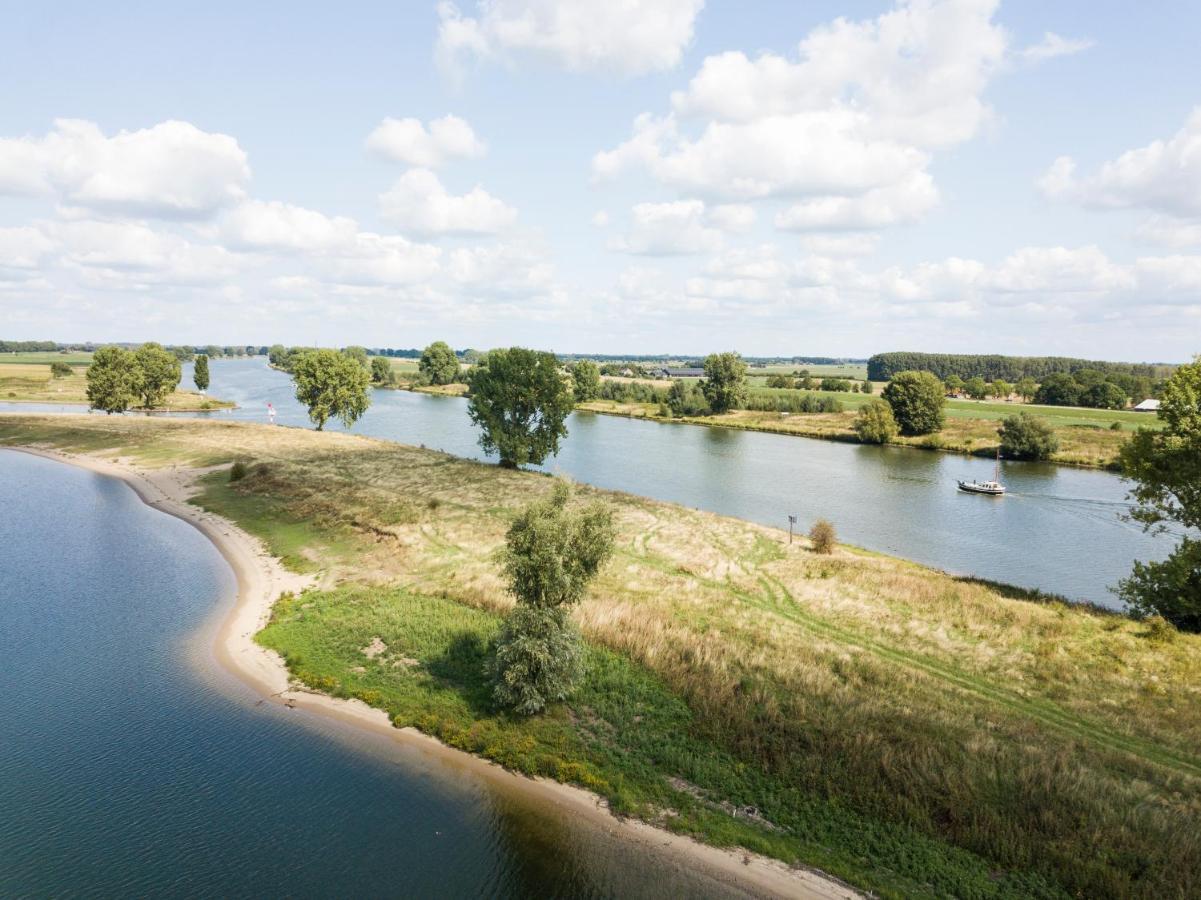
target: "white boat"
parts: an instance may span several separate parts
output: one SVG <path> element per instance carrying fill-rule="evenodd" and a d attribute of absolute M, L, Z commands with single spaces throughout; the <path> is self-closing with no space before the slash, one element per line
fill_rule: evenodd
<path fill-rule="evenodd" d="M 998 448 L 996 466 L 993 480 L 981 482 L 974 481 L 958 481 L 959 489 L 966 492 L 997 496 L 1005 495 L 1006 487 L 999 480 L 1000 448 Z"/>

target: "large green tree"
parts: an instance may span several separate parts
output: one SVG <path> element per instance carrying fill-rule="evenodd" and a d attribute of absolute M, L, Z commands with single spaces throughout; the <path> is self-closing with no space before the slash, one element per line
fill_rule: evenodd
<path fill-rule="evenodd" d="M 570 368 L 573 382 L 574 399 L 578 402 L 588 402 L 599 397 L 601 390 L 601 381 L 599 368 L 593 360 L 577 360 Z"/>
<path fill-rule="evenodd" d="M 881 394 L 891 408 L 902 435 L 911 436 L 929 434 L 941 430 L 945 422 L 944 406 L 945 400 L 943 384 L 934 374 L 923 371 L 907 371 L 896 374 Z"/>
<path fill-rule="evenodd" d="M 451 347 L 445 341 L 437 341 L 432 343 L 423 350 L 418 365 L 419 370 L 433 385 L 444 385 L 453 382 L 459 373 L 459 360 Z"/>
<path fill-rule="evenodd" d="M 300 352 L 292 361 L 291 371 L 297 400 L 306 406 L 311 420 L 320 431 L 329 419 L 338 417 L 348 428 L 360 418 L 370 404 L 368 389 L 371 376 L 358 360 L 344 353 L 328 349 L 319 349 Z"/>
<path fill-rule="evenodd" d="M 1049 458 L 1058 448 L 1058 440 L 1052 428 L 1045 420 L 1024 411 L 1004 419 L 998 431 L 1001 451 L 1007 458 L 1022 460 L 1041 460 Z"/>
<path fill-rule="evenodd" d="M 1163 533 L 1172 522 L 1188 532 L 1171 555 L 1163 562 L 1135 563 L 1131 576 L 1121 582 L 1117 591 L 1137 616 L 1159 615 L 1184 631 L 1201 631 L 1201 542 L 1193 536 L 1201 526 L 1201 355 L 1192 363 L 1179 367 L 1163 387 L 1158 415 L 1163 425 L 1161 431 L 1141 428 L 1120 451 L 1124 475 L 1135 483 L 1130 495 L 1137 504 L 1131 516 L 1148 530 Z"/>
<path fill-rule="evenodd" d="M 898 427 L 891 408 L 888 403 L 877 399 L 869 402 L 860 408 L 854 423 L 854 428 L 859 439 L 864 443 L 885 444 L 897 435 Z"/>
<path fill-rule="evenodd" d="M 560 373 L 554 354 L 515 347 L 490 351 L 486 362 L 471 371 L 468 411 L 471 421 L 483 430 L 479 442 L 485 452 L 498 454 L 502 466 L 512 468 L 527 464 L 540 464 L 547 456 L 557 454 L 560 439 L 568 434 L 565 421 L 575 405 L 566 379 Z"/>
<path fill-rule="evenodd" d="M 395 381 L 395 374 L 390 362 L 384 357 L 377 356 L 371 358 L 371 380 L 373 384 L 384 386 L 394 385 Z"/>
<path fill-rule="evenodd" d="M 502 627 L 489 668 L 497 703 L 526 716 L 542 711 L 548 703 L 566 699 L 583 674 L 583 648 L 579 633 L 569 617 L 568 608 L 582 599 L 602 565 L 612 554 L 615 535 L 610 511 L 601 502 L 579 509 L 569 508 L 571 493 L 568 483 L 557 481 L 549 498 L 531 504 L 515 518 L 507 534 L 503 563 L 506 582 L 518 605 Z"/>
<path fill-rule="evenodd" d="M 207 355 L 201 354 L 195 357 L 194 366 L 194 374 L 193 378 L 195 386 L 199 391 L 203 392 L 207 390 L 210 383 L 209 360 Z"/>
<path fill-rule="evenodd" d="M 140 346 L 134 354 L 141 373 L 139 392 L 143 406 L 150 410 L 163 403 L 166 399 L 179 385 L 182 374 L 181 364 L 176 356 L 163 348 L 161 344 L 149 342 Z"/>
<path fill-rule="evenodd" d="M 134 352 L 117 346 L 105 346 L 96 350 L 86 374 L 87 385 L 86 390 L 90 408 L 104 411 L 109 414 L 125 412 L 134 404 L 140 395 L 141 387 L 141 372 Z"/>
<path fill-rule="evenodd" d="M 720 414 L 742 405 L 746 402 L 747 394 L 746 378 L 747 366 L 738 353 L 726 352 L 708 355 L 704 361 L 704 380 L 702 384 L 702 390 L 713 412 Z"/>

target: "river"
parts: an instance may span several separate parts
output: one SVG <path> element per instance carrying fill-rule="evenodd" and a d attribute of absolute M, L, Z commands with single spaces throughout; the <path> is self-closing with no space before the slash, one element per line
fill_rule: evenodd
<path fill-rule="evenodd" d="M 14 451 L 0 450 L 0 684 L 0 897 L 523 896 L 739 896 L 678 860 L 608 836 L 606 829 L 482 780 L 445 757 L 355 731 L 316 715 L 264 702 L 217 664 L 213 652 L 217 621 L 229 610 L 235 588 L 232 572 L 211 544 L 194 527 L 144 505 L 123 482 Z"/>
<path fill-rule="evenodd" d="M 1121 605 L 1109 588 L 1128 573 L 1134 560 L 1162 559 L 1171 549 L 1171 539 L 1146 536 L 1139 526 L 1122 520 L 1127 485 L 1112 473 L 1038 463 L 1002 462 L 1002 479 L 1010 489 L 1004 499 L 968 495 L 956 490 L 956 479 L 991 479 L 994 462 L 974 457 L 896 447 L 878 447 L 712 427 L 666 424 L 575 412 L 559 454 L 543 467 L 585 483 L 665 500 L 783 528 L 794 514 L 804 531 L 819 517 L 831 520 L 843 541 L 961 574 L 990 579 L 1115 608 Z M 465 457 L 483 458 L 463 399 L 377 389 L 370 409 L 353 430 L 367 435 L 440 449 Z M 213 361 L 211 394 L 236 402 L 240 408 L 211 415 L 267 422 L 267 403 L 274 405 L 279 425 L 308 426 L 304 409 L 293 398 L 289 378 L 258 359 Z M 0 404 L 0 408 L 34 410 L 28 404 Z"/>

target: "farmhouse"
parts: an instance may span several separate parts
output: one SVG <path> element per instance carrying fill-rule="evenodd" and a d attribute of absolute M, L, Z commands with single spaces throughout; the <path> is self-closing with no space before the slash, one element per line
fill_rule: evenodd
<path fill-rule="evenodd" d="M 1157 412 L 1160 407 L 1160 400 L 1156 399 L 1146 399 L 1133 407 L 1133 411 L 1140 412 Z"/>

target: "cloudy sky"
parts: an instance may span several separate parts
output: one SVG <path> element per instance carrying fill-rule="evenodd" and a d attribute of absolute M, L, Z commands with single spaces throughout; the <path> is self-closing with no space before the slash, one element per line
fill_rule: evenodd
<path fill-rule="evenodd" d="M 891 349 L 1063 354 L 1135 360 L 1182 360 L 1201 350 L 1201 5 L 1189 2 L 1136 5 L 1120 0 L 735 3 L 731 0 L 513 0 L 365 3 L 78 3 L 0 3 L 0 338 L 417 346 L 441 337 L 460 347 L 519 343 L 562 351 L 860 355 Z"/>

